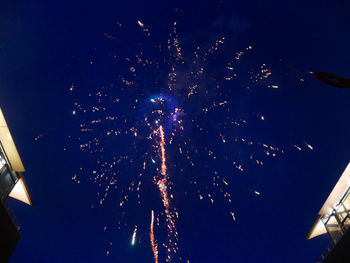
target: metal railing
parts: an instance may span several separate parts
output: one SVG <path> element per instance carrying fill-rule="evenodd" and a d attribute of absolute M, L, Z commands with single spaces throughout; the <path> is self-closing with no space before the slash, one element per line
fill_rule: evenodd
<path fill-rule="evenodd" d="M 321 254 L 316 263 L 322 263 L 330 252 L 331 252 L 334 247 L 338 242 L 344 235 L 344 234 L 350 230 L 348 219 L 349 221 L 350 215 L 350 210 L 346 209 L 343 205 L 341 206 L 345 209 L 341 211 L 338 211 L 334 210 L 330 216 L 329 215 L 327 221 L 323 221 L 323 222 L 332 241 L 329 244 L 326 248 Z M 328 222 L 333 215 L 336 219 L 338 224 L 341 232 L 341 236 L 339 240 L 335 240 L 332 236 L 332 235 L 327 226 Z M 343 218 L 339 217 L 344 214 L 344 213 L 347 215 Z"/>
<path fill-rule="evenodd" d="M 317 263 L 322 263 L 323 261 L 327 256 L 333 248 L 334 246 L 333 242 L 330 242 L 328 246 L 326 248 L 321 254 L 316 262 Z"/>
<path fill-rule="evenodd" d="M 18 231 L 20 231 L 21 227 L 21 226 L 18 219 L 15 214 L 11 207 L 5 202 L 3 203 L 8 213 L 12 220 Z"/>

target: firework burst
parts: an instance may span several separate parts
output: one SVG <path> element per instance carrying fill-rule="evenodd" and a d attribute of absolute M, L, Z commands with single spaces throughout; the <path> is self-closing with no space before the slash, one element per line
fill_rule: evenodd
<path fill-rule="evenodd" d="M 190 55 L 186 55 L 177 31 L 177 22 L 173 23 L 171 32 L 165 41 L 153 40 L 150 27 L 140 20 L 134 24 L 141 30 L 144 42 L 153 50 L 148 54 L 141 47 L 127 56 L 123 56 L 123 45 L 116 42 L 115 34 L 120 34 L 125 29 L 119 22 L 117 32 L 104 33 L 104 41 L 108 42 L 106 50 L 94 51 L 88 63 L 93 67 L 92 72 L 100 71 L 103 78 L 89 87 L 78 91 L 79 81 L 70 88 L 75 97 L 73 113 L 79 124 L 79 131 L 70 137 L 69 145 L 77 146 L 90 163 L 79 168 L 72 180 L 79 182 L 85 178 L 98 186 L 97 203 L 102 205 L 107 201 L 118 207 L 118 219 L 116 229 L 129 225 L 137 226 L 132 233 L 132 244 L 135 244 L 136 230 L 141 231 L 145 218 L 134 223 L 127 214 L 146 211 L 151 212 L 150 239 L 155 262 L 164 257 L 166 261 L 180 260 L 178 244 L 179 236 L 176 226 L 176 220 L 179 216 L 178 209 L 173 206 L 176 189 L 184 188 L 184 196 L 190 188 L 200 200 L 207 200 L 209 204 L 214 204 L 218 195 L 228 204 L 225 213 L 235 221 L 236 217 L 230 191 L 234 178 L 226 173 L 229 169 L 233 173 L 245 173 L 246 167 L 264 165 L 264 159 L 272 158 L 285 153 L 283 148 L 260 141 L 257 133 L 247 132 L 250 121 L 254 129 L 267 119 L 259 112 L 247 110 L 242 112 L 238 110 L 250 98 L 252 90 L 268 89 L 272 92 L 280 87 L 272 81 L 272 72 L 265 63 L 247 67 L 241 60 L 255 49 L 250 44 L 241 50 L 227 51 L 230 47 L 225 46 L 226 37 L 220 36 L 210 45 L 192 45 Z M 166 224 L 167 237 L 157 236 L 158 241 L 163 240 L 164 252 L 158 250 L 155 228 L 161 229 Z M 157 187 L 162 206 L 153 203 L 152 193 Z M 221 48 L 231 55 L 222 59 Z M 248 190 L 259 196 L 261 191 Z M 190 186 L 177 185 L 178 180 Z M 312 146 L 305 142 L 306 147 L 312 150 Z"/>

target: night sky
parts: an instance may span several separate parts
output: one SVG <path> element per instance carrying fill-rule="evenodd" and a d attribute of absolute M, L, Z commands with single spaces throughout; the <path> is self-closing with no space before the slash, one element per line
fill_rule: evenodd
<path fill-rule="evenodd" d="M 346 1 L 268 1 L 102 1 L 98 2 L 86 1 L 9 1 L 0 3 L 0 104 L 26 169 L 26 180 L 35 204 L 32 208 L 14 200 L 8 200 L 21 225 L 21 238 L 9 262 L 155 262 L 150 239 L 151 210 L 155 212 L 154 235 L 158 245 L 159 262 L 166 262 L 166 246 L 178 251 L 170 254 L 173 262 L 314 262 L 329 243 L 328 236 L 305 240 L 319 210 L 349 161 L 350 125 L 346 120 L 350 113 L 350 90 L 331 87 L 317 80 L 311 73 L 320 71 L 350 78 L 349 47 L 350 4 Z M 160 124 L 164 129 L 167 172 L 165 178 L 170 200 L 169 215 L 175 222 L 178 238 L 167 232 L 166 214 L 158 186 L 162 180 Z M 135 244 L 130 244 L 137 225 Z M 168 240 L 176 240 L 178 245 L 172 247 Z"/>

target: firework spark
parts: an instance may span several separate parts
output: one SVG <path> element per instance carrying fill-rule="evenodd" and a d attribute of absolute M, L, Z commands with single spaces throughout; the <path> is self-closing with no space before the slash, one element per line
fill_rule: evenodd
<path fill-rule="evenodd" d="M 161 142 L 160 140 L 161 152 L 161 157 L 162 161 L 161 168 L 161 173 L 163 176 L 163 178 L 161 178 L 166 180 L 166 173 L 167 169 L 166 165 L 165 150 L 165 145 L 164 134 L 163 127 L 161 126 L 159 127 Z"/>
<path fill-rule="evenodd" d="M 143 28 L 144 26 L 144 25 L 139 19 L 137 22 L 139 26 Z"/>
<path fill-rule="evenodd" d="M 161 173 L 162 177 L 157 182 L 158 187 L 161 194 L 162 200 L 164 206 L 166 217 L 167 226 L 168 232 L 168 252 L 172 252 L 171 251 L 170 247 L 172 247 L 172 251 L 176 253 L 178 250 L 177 244 L 178 234 L 176 230 L 175 219 L 174 213 L 170 209 L 170 204 L 168 196 L 168 190 L 167 181 L 168 179 L 165 152 L 165 146 L 164 131 L 162 126 L 159 127 L 160 139 L 161 161 Z M 167 258 L 168 263 L 171 259 L 170 253 L 168 253 Z"/>
<path fill-rule="evenodd" d="M 136 237 L 137 230 L 137 226 L 135 226 L 135 228 L 133 232 L 131 243 L 132 247 L 133 246 L 135 245 Z"/>
<path fill-rule="evenodd" d="M 152 249 L 154 257 L 155 263 L 158 263 L 158 248 L 157 243 L 154 236 L 154 212 L 152 209 L 151 215 L 150 232 L 150 237 Z"/>

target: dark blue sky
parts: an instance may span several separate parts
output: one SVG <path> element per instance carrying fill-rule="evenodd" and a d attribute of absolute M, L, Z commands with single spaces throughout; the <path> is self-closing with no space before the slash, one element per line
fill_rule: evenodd
<path fill-rule="evenodd" d="M 140 230 L 141 243 L 134 247 L 130 246 L 130 226 L 118 231 L 114 230 L 102 231 L 105 225 L 112 225 L 118 213 L 111 204 L 90 210 L 90 204 L 96 200 L 96 187 L 88 183 L 76 184 L 71 179 L 78 167 L 91 165 L 73 151 L 62 151 L 67 145 L 67 136 L 77 132 L 77 117 L 72 115 L 73 101 L 77 99 L 87 103 L 86 94 L 105 81 L 112 81 L 112 75 L 123 74 L 123 67 L 117 65 L 105 71 L 89 67 L 88 61 L 92 58 L 105 62 L 103 55 L 110 51 L 124 57 L 134 53 L 143 38 L 136 21 L 141 20 L 151 27 L 153 43 L 163 43 L 172 29 L 171 25 L 174 20 L 178 21 L 179 38 L 187 48 L 196 43 L 205 47 L 218 36 L 224 35 L 228 40 L 227 46 L 211 67 L 212 72 L 224 64 L 225 58 L 252 44 L 255 52 L 243 62 L 243 69 L 250 69 L 250 65 L 267 64 L 273 73 L 273 82 L 280 86 L 277 90 L 265 89 L 246 93 L 238 92 L 234 94 L 236 103 L 235 114 L 243 116 L 259 113 L 265 115 L 266 121 L 241 131 L 245 136 L 281 147 L 287 152 L 272 160 L 268 159 L 262 167 L 248 167 L 248 171 L 232 180 L 233 206 L 238 221 L 232 222 L 223 203 L 213 206 L 183 197 L 178 200 L 181 211 L 178 226 L 180 237 L 180 254 L 191 262 L 314 262 L 329 242 L 326 235 L 307 242 L 305 237 L 313 223 L 320 208 L 349 161 L 349 105 L 350 91 L 331 87 L 319 82 L 306 71 L 323 71 L 350 78 L 349 57 L 350 37 L 348 33 L 350 5 L 345 1 L 269 1 L 178 1 L 170 4 L 163 1 L 92 2 L 64 1 L 59 2 L 37 1 L 1 2 L 0 7 L 0 103 L 26 169 L 26 178 L 36 206 L 28 207 L 11 199 L 10 203 L 22 225 L 22 238 L 9 262 L 153 262 L 147 229 Z M 117 46 L 106 44 L 103 33 L 114 32 L 117 20 L 126 27 Z M 73 82 L 78 86 L 73 99 L 69 90 Z M 152 57 L 158 56 L 145 45 L 144 50 Z M 109 242 L 113 242 L 110 256 L 105 256 Z M 314 147 L 313 152 L 303 145 L 304 140 Z M 304 147 L 302 151 L 292 148 L 293 143 Z M 44 135 L 39 141 L 33 139 L 40 134 Z M 254 195 L 253 190 L 258 190 L 262 195 Z M 102 51 L 96 55 L 92 48 Z M 150 221 L 147 213 L 145 226 Z"/>

